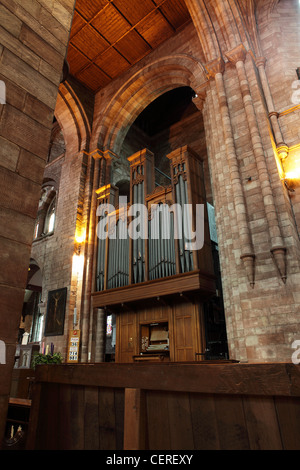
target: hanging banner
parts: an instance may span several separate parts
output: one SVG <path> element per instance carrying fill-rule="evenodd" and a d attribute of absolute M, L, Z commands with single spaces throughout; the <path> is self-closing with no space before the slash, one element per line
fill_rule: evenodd
<path fill-rule="evenodd" d="M 80 337 L 80 330 L 71 330 L 69 336 L 69 340 L 67 358 L 67 363 L 78 363 L 79 359 L 79 355 Z"/>

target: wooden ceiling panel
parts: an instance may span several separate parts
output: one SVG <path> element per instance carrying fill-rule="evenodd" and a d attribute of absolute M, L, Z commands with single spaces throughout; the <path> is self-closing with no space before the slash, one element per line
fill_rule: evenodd
<path fill-rule="evenodd" d="M 76 3 L 75 8 L 85 19 L 89 21 L 106 6 L 109 5 L 109 0 L 76 0 Z"/>
<path fill-rule="evenodd" d="M 113 79 L 118 76 L 130 67 L 130 63 L 121 55 L 113 48 L 111 47 L 97 58 L 95 60 L 95 64 L 108 75 Z"/>
<path fill-rule="evenodd" d="M 70 35 L 70 39 L 78 33 L 86 24 L 86 22 L 79 13 L 75 10 L 74 14 L 73 19 L 72 27 Z"/>
<path fill-rule="evenodd" d="M 72 69 L 72 73 L 75 77 L 80 70 L 91 64 L 91 62 L 86 56 L 81 53 L 75 48 L 70 44 L 69 43 L 68 54 L 68 60 L 69 66 L 71 71 Z"/>
<path fill-rule="evenodd" d="M 130 30 L 131 26 L 121 14 L 115 9 L 113 5 L 108 5 L 101 13 L 95 17 L 91 23 L 92 26 L 99 31 L 110 44 L 114 43 Z"/>
<path fill-rule="evenodd" d="M 190 17 L 189 13 L 185 4 L 185 3 L 180 0 L 170 0 L 164 3 L 160 8 L 161 11 L 168 20 L 173 26 L 177 30 L 184 24 L 189 21 Z"/>
<path fill-rule="evenodd" d="M 114 5 L 127 19 L 132 26 L 136 25 L 140 21 L 148 14 L 152 12 L 156 8 L 152 0 L 129 0 L 131 1 L 125 0 L 113 0 Z"/>
<path fill-rule="evenodd" d="M 105 75 L 96 65 L 92 64 L 91 65 L 80 72 L 76 75 L 76 78 L 86 84 L 86 86 L 90 89 L 95 92 L 101 88 L 105 86 L 110 82 L 110 78 Z"/>
<path fill-rule="evenodd" d="M 152 49 L 135 30 L 132 30 L 122 38 L 118 42 L 115 47 L 131 64 L 137 63 L 136 62 L 149 53 Z"/>
<path fill-rule="evenodd" d="M 162 41 L 168 39 L 174 34 L 174 30 L 161 13 L 157 9 L 149 15 L 135 27 L 139 33 L 151 46 L 153 48 L 157 47 Z"/>
<path fill-rule="evenodd" d="M 109 45 L 105 39 L 103 38 L 88 24 L 79 31 L 71 40 L 71 44 L 77 48 L 80 51 L 90 59 L 94 59 L 97 55 L 104 51 Z"/>
<path fill-rule="evenodd" d="M 117 77 L 131 66 L 139 61 L 166 40 L 175 35 L 178 30 L 191 20 L 184 0 L 77 0 L 73 20 L 67 59 L 70 66 L 70 73 L 91 90 L 97 91 L 108 84 L 111 80 Z"/>

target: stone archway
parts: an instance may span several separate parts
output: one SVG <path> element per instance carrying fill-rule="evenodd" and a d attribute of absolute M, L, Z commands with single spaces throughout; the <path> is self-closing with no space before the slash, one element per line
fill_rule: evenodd
<path fill-rule="evenodd" d="M 105 117 L 97 124 L 93 134 L 93 142 L 91 146 L 113 151 L 114 153 L 118 154 L 128 130 L 139 114 L 153 101 L 164 93 L 180 86 L 190 86 L 195 92 L 205 84 L 207 80 L 206 72 L 201 62 L 192 56 L 184 54 L 165 57 L 153 62 L 128 79 L 114 96 L 102 114 Z"/>

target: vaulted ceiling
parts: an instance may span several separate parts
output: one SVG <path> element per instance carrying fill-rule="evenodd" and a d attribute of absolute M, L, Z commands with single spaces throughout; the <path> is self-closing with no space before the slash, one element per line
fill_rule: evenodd
<path fill-rule="evenodd" d="M 71 32 L 67 58 L 70 68 L 70 73 L 79 81 L 95 93 L 105 86 L 112 80 L 119 76 L 165 41 L 175 35 L 190 19 L 184 0 L 77 0 Z"/>

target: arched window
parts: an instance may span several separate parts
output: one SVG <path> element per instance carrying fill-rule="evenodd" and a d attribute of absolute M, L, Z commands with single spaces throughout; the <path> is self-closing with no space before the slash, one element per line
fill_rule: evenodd
<path fill-rule="evenodd" d="M 55 222 L 56 200 L 56 197 L 54 197 L 49 206 L 45 220 L 44 232 L 45 234 L 54 232 Z"/>

